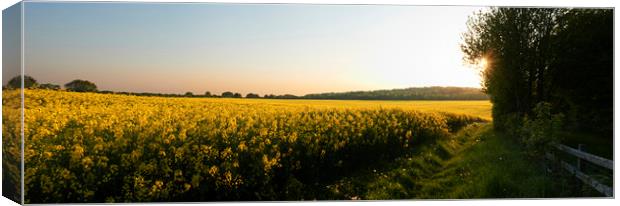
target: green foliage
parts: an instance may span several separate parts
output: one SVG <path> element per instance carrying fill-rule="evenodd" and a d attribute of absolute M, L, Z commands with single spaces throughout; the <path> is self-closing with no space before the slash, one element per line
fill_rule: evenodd
<path fill-rule="evenodd" d="M 460 129 L 470 124 L 477 122 L 485 122 L 485 120 L 479 117 L 475 117 L 468 115 L 462 114 L 458 114 L 443 112 L 441 114 L 447 117 L 447 124 L 450 132 L 456 132 Z"/>
<path fill-rule="evenodd" d="M 42 84 L 37 87 L 37 88 L 44 89 L 56 90 L 60 90 L 60 85 L 51 84 L 49 83 L 45 83 L 47 84 Z"/>
<path fill-rule="evenodd" d="M 490 96 L 494 105 L 493 112 L 494 117 L 500 117 L 494 120 L 495 126 L 499 128 L 510 125 L 507 121 L 513 121 L 530 112 L 534 104 L 545 99 L 549 82 L 545 78 L 548 72 L 548 59 L 551 43 L 549 39 L 556 24 L 555 19 L 563 11 L 559 9 L 537 8 L 493 8 L 489 11 L 477 14 L 468 21 L 468 30 L 463 36 L 464 43 L 460 46 L 470 64 L 476 64 L 485 59 L 487 64 L 482 73 L 484 82 L 484 88 Z"/>
<path fill-rule="evenodd" d="M 558 18 L 561 26 L 555 38 L 553 52 L 556 56 L 551 63 L 551 67 L 556 68 L 553 72 L 552 80 L 557 88 L 557 100 L 553 103 L 562 108 L 567 118 L 567 128 L 574 128 L 573 131 L 578 130 L 595 133 L 599 136 L 613 137 L 613 43 L 613 10 L 605 9 L 573 9 Z"/>
<path fill-rule="evenodd" d="M 259 98 L 261 97 L 257 94 L 252 93 L 248 93 L 246 96 L 246 98 Z"/>
<path fill-rule="evenodd" d="M 564 115 L 562 114 L 552 114 L 552 106 L 550 103 L 542 102 L 537 104 L 533 112 L 533 117 L 525 117 L 521 129 L 521 139 L 525 146 L 533 156 L 543 156 L 545 151 L 548 151 L 550 143 L 558 143 L 561 139 L 560 132 L 561 132 Z"/>
<path fill-rule="evenodd" d="M 6 87 L 10 89 L 14 89 L 21 88 L 22 86 L 22 80 L 21 75 L 17 76 L 16 76 L 10 79 L 6 86 Z M 30 76 L 25 75 L 24 77 L 23 75 L 23 84 L 24 82 L 23 88 L 36 88 L 38 85 L 37 81 L 32 77 Z"/>
<path fill-rule="evenodd" d="M 94 83 L 84 80 L 77 79 L 65 84 L 65 88 L 69 91 L 82 92 L 95 92 L 97 91 L 97 87 Z"/>
<path fill-rule="evenodd" d="M 482 73 L 484 90 L 489 94 L 493 105 L 494 126 L 498 129 L 516 137 L 519 133 L 521 124 L 526 116 L 533 116 L 536 105 L 541 102 L 549 102 L 553 104 L 552 110 L 561 111 L 566 115 L 567 129 L 597 131 L 612 138 L 613 117 L 613 9 L 564 9 L 542 8 L 496 8 L 475 14 L 468 22 L 468 30 L 464 33 L 461 48 L 468 63 L 476 64 L 484 59 L 488 62 Z"/>
<path fill-rule="evenodd" d="M 234 97 L 234 94 L 232 92 L 228 91 L 226 92 L 224 92 L 220 95 L 225 98 L 230 98 Z"/>
<path fill-rule="evenodd" d="M 523 117 L 519 115 L 516 113 L 505 114 L 501 115 L 497 114 L 497 112 L 493 112 L 493 116 L 494 128 L 498 131 L 500 131 L 506 134 L 510 137 L 519 137 L 521 125 L 523 121 Z M 495 108 L 494 106 L 493 111 L 495 111 L 496 106 Z"/>
<path fill-rule="evenodd" d="M 427 199 L 498 198 L 535 198 L 568 197 L 582 196 L 583 194 L 573 192 L 570 183 L 567 179 L 557 178 L 547 173 L 536 161 L 532 161 L 522 147 L 515 140 L 493 130 L 491 125 L 479 124 L 473 124 L 466 127 L 450 138 L 440 138 L 422 145 L 417 145 L 417 149 L 401 158 L 397 158 L 388 164 L 367 170 L 353 176 L 344 178 L 327 187 L 330 194 L 330 199 L 356 199 L 369 200 L 402 199 Z M 591 194 L 596 197 L 601 194 Z"/>

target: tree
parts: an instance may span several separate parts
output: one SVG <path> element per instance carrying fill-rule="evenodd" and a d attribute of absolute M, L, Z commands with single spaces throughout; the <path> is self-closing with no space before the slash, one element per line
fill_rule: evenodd
<path fill-rule="evenodd" d="M 551 61 L 552 74 L 549 80 L 554 83 L 554 102 L 566 112 L 568 127 L 570 128 L 599 133 L 598 136 L 613 136 L 613 53 L 613 46 L 614 42 L 613 33 L 613 9 L 574 9 L 567 12 L 558 19 L 560 27 L 554 39 L 553 53 L 555 58 Z"/>
<path fill-rule="evenodd" d="M 483 89 L 488 93 L 493 104 L 493 115 L 496 128 L 503 129 L 509 129 L 525 115 L 531 113 L 534 104 L 544 100 L 544 88 L 546 83 L 540 74 L 544 74 L 549 68 L 548 63 L 551 33 L 556 26 L 556 19 L 562 10 L 558 9 L 534 8 L 493 8 L 489 11 L 480 13 L 469 19 L 467 26 L 468 30 L 463 35 L 463 42 L 461 49 L 465 55 L 465 59 L 468 63 L 477 64 L 484 60 L 488 63 L 482 73 L 483 79 Z"/>
<path fill-rule="evenodd" d="M 479 12 L 469 19 L 461 48 L 468 63 L 475 64 L 485 59 L 488 64 L 482 72 L 483 80 L 483 88 L 493 103 L 493 116 L 494 126 L 499 129 L 504 129 L 513 133 L 518 131 L 525 117 L 534 115 L 534 106 L 544 102 L 550 102 L 553 113 L 570 112 L 566 117 L 582 125 L 589 125 L 593 127 L 605 123 L 605 128 L 612 129 L 613 99 L 613 10 L 607 9 L 560 9 L 538 8 L 493 8 L 486 12 Z"/>
<path fill-rule="evenodd" d="M 18 75 L 9 80 L 6 87 L 12 89 L 21 88 L 21 75 Z M 23 81 L 24 79 L 24 88 L 36 88 L 38 85 L 37 81 L 33 78 L 30 76 L 25 75 Z"/>
<path fill-rule="evenodd" d="M 257 94 L 252 93 L 248 93 L 246 96 L 246 98 L 259 98 L 261 97 Z"/>
<path fill-rule="evenodd" d="M 228 92 L 223 92 L 221 95 L 222 97 L 227 98 L 231 98 L 235 95 L 231 92 L 227 91 Z"/>
<path fill-rule="evenodd" d="M 64 85 L 65 87 L 68 91 L 83 92 L 95 92 L 97 91 L 97 87 L 94 83 L 84 80 L 76 79 L 78 80 L 74 80 Z"/>
<path fill-rule="evenodd" d="M 185 95 L 186 96 L 190 97 L 194 96 L 192 92 L 186 92 Z"/>
<path fill-rule="evenodd" d="M 213 95 L 208 91 L 206 91 L 204 95 L 206 97 L 210 97 Z"/>
<path fill-rule="evenodd" d="M 233 96 L 233 98 L 242 98 L 242 95 L 239 93 L 234 93 Z"/>
<path fill-rule="evenodd" d="M 60 85 L 51 84 L 49 83 L 45 83 L 47 84 L 42 84 L 38 86 L 38 88 L 45 89 L 54 90 L 58 90 L 60 89 Z"/>

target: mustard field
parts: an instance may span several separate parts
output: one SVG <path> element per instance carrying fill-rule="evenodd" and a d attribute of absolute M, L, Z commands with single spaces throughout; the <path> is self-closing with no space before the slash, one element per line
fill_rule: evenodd
<path fill-rule="evenodd" d="M 422 144 L 427 140 L 450 136 L 453 132 L 470 123 L 491 120 L 489 101 L 383 101 L 238 99 L 143 97 L 109 94 L 84 93 L 44 90 L 26 90 L 24 116 L 25 152 L 25 181 L 26 203 L 81 202 L 206 201 L 229 200 L 297 200 L 314 198 L 308 191 L 314 191 L 323 184 L 378 161 L 388 161 L 411 150 L 417 144 Z M 3 90 L 3 154 L 11 156 L 19 155 L 19 94 L 17 90 Z"/>

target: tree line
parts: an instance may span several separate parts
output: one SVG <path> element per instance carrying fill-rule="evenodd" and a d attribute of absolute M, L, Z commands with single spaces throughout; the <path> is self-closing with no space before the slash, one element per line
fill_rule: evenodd
<path fill-rule="evenodd" d="M 65 84 L 64 86 L 67 91 L 82 92 L 97 92 L 97 86 L 93 83 L 89 81 L 78 79 L 76 79 Z M 48 83 L 39 84 L 37 80 L 30 76 L 24 74 L 23 79 L 23 87 L 27 89 L 41 89 L 60 90 L 61 86 L 56 84 Z M 22 80 L 21 76 L 15 76 L 8 81 L 7 85 L 3 86 L 3 89 L 14 89 L 21 88 L 22 84 Z"/>
<path fill-rule="evenodd" d="M 304 96 L 303 98 L 312 99 L 331 99 L 354 100 L 487 100 L 489 97 L 478 88 L 458 87 L 443 87 L 436 86 L 432 87 L 424 87 L 386 90 L 364 91 L 358 91 L 335 93 L 331 93 L 309 94 Z"/>
<path fill-rule="evenodd" d="M 365 91 L 357 91 L 334 93 L 326 93 L 310 94 L 299 96 L 288 94 L 281 95 L 269 94 L 262 96 L 256 93 L 249 93 L 244 96 L 240 93 L 236 92 L 227 91 L 220 94 L 214 94 L 208 91 L 203 94 L 195 94 L 191 92 L 187 92 L 184 94 L 173 94 L 140 92 L 118 92 L 106 90 L 98 90 L 96 85 L 90 81 L 77 79 L 63 85 L 67 91 L 82 92 L 94 92 L 106 94 L 119 94 L 141 96 L 176 97 L 210 97 L 233 98 L 254 98 L 277 99 L 322 99 L 345 100 L 485 100 L 489 97 L 479 89 L 475 88 L 459 87 L 427 87 L 385 90 Z M 61 90 L 61 86 L 49 83 L 39 84 L 33 77 L 24 75 L 24 88 L 35 88 L 42 89 Z M 21 88 L 21 76 L 16 76 L 9 81 L 5 88 Z"/>
<path fill-rule="evenodd" d="M 493 119 L 495 128 L 539 143 L 553 140 L 561 132 L 585 132 L 613 138 L 613 9 L 543 8 L 492 8 L 487 11 L 477 13 L 471 16 L 467 24 L 467 30 L 462 36 L 463 41 L 461 48 L 465 55 L 465 60 L 473 64 L 479 63 L 483 59 L 488 63 L 483 73 L 483 89 L 489 95 L 493 105 Z"/>
<path fill-rule="evenodd" d="M 353 91 L 349 92 L 308 94 L 300 96 L 289 94 L 280 95 L 270 94 L 265 94 L 262 98 L 259 94 L 253 93 L 247 93 L 244 98 L 286 99 L 320 99 L 343 100 L 487 100 L 490 98 L 478 88 L 456 87 L 421 87 L 419 88 L 412 88 L 385 90 L 363 91 Z M 207 92 L 203 95 L 196 95 L 189 92 L 184 96 L 205 97 L 243 98 L 244 96 L 239 93 L 227 91 L 218 96 Z"/>

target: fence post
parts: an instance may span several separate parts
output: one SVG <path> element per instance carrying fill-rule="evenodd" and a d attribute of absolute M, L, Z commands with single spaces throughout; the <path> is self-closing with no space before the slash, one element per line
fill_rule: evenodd
<path fill-rule="evenodd" d="M 578 171 L 582 171 L 582 162 L 581 158 L 578 157 L 577 160 L 577 169 Z M 578 150 L 580 151 L 584 151 L 585 153 L 585 148 L 584 144 L 578 144 Z"/>
<path fill-rule="evenodd" d="M 574 167 L 571 164 L 558 159 L 561 169 L 565 169 L 571 174 L 575 176 L 578 181 L 574 185 L 569 187 L 571 192 L 585 194 L 594 189 L 608 197 L 613 197 L 613 186 L 611 187 L 603 184 L 587 174 L 583 170 L 593 169 L 586 165 L 593 164 L 609 169 L 613 171 L 614 169 L 613 165 L 614 161 L 585 152 L 586 148 L 584 144 L 578 144 L 576 149 L 560 144 L 552 144 L 553 147 L 577 158 L 577 163 Z M 587 184 L 592 187 L 583 187 Z M 589 161 L 591 163 L 586 163 L 585 161 Z M 554 159 L 553 157 L 548 159 Z"/>
<path fill-rule="evenodd" d="M 576 167 L 578 172 L 581 172 L 584 166 L 581 158 L 579 157 L 577 157 L 577 163 Z M 585 185 L 582 181 L 578 181 L 578 187 L 581 192 L 582 193 L 583 193 L 584 185 Z M 578 148 L 576 148 L 580 151 L 584 151 L 585 148 L 583 144 L 578 144 Z"/>

